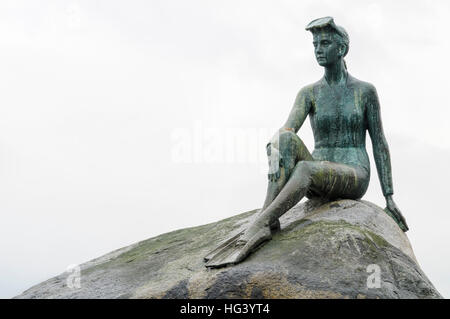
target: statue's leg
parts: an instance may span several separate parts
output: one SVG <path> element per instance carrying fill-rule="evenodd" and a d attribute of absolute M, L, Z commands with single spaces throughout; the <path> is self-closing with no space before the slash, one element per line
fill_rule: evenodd
<path fill-rule="evenodd" d="M 271 224 L 296 204 L 311 190 L 323 197 L 332 199 L 341 198 L 348 198 L 357 199 L 362 197 L 366 190 L 369 182 L 370 174 L 364 169 L 343 164 L 326 161 L 298 161 L 293 171 L 285 185 L 276 198 L 260 214 L 248 231 L 250 236 L 258 227 L 266 227 Z"/>
<path fill-rule="evenodd" d="M 367 188 L 370 174 L 364 169 L 342 164 L 325 161 L 297 160 L 283 187 L 269 205 L 260 213 L 246 230 L 234 235 L 205 257 L 207 267 L 219 267 L 230 264 L 236 264 L 244 259 L 262 243 L 272 238 L 272 232 L 271 227 L 280 217 L 297 203 L 310 191 L 320 196 L 328 198 L 360 198 Z M 283 157 L 283 166 L 286 170 L 290 169 L 291 162 L 289 157 Z"/>
<path fill-rule="evenodd" d="M 303 160 L 296 163 L 290 177 L 286 182 L 283 188 L 279 192 L 275 199 L 263 210 L 260 213 L 251 225 L 246 231 L 242 238 L 242 241 L 248 241 L 261 229 L 269 227 L 272 229 L 277 222 L 279 217 L 281 216 L 301 200 L 306 194 L 311 181 L 311 171 L 309 167 L 309 163 L 313 163 L 313 161 L 305 161 Z"/>
<path fill-rule="evenodd" d="M 285 131 L 279 135 L 278 143 L 267 149 L 269 163 L 269 167 L 275 167 L 279 169 L 279 172 L 273 171 L 269 171 L 267 191 L 265 200 L 261 212 L 265 210 L 279 194 L 289 179 L 297 163 L 303 160 L 313 160 L 313 159 L 309 151 L 303 142 L 298 136 L 298 135 L 291 131 Z M 273 230 L 279 229 L 279 223 L 277 219 L 270 225 Z M 274 165 L 273 161 L 280 161 Z M 277 152 L 271 151 L 274 147 Z M 274 178 L 275 174 L 279 177 Z"/>

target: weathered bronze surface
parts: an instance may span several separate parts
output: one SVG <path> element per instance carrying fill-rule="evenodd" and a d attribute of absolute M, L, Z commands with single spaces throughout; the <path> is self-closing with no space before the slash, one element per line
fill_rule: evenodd
<path fill-rule="evenodd" d="M 240 262 L 263 242 L 270 239 L 273 233 L 279 229 L 278 218 L 300 201 L 304 196 L 334 199 L 359 199 L 366 193 L 370 177 L 370 166 L 365 144 L 367 130 L 372 140 L 374 157 L 383 194 L 386 199 L 386 213 L 392 217 L 403 231 L 407 231 L 408 227 L 405 220 L 393 199 L 393 189 L 389 149 L 383 131 L 379 102 L 376 90 L 372 84 L 358 80 L 349 74 L 344 59 L 349 49 L 349 38 L 347 32 L 341 27 L 336 25 L 331 17 L 324 17 L 313 21 L 305 28 L 313 33 L 314 52 L 319 65 L 324 67 L 325 73 L 322 79 L 301 89 L 297 96 L 288 119 L 267 145 L 267 152 L 269 160 L 269 180 L 265 202 L 258 216 L 246 230 L 231 237 L 205 257 L 207 267 L 218 267 Z M 297 134 L 296 134 L 309 114 L 315 142 L 314 150 L 311 154 Z"/>

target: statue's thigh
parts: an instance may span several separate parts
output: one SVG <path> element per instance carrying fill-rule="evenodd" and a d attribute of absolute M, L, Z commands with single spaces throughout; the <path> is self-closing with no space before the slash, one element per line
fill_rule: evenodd
<path fill-rule="evenodd" d="M 343 164 L 326 161 L 314 161 L 312 162 L 308 162 L 310 170 L 310 186 L 308 192 L 308 197 L 323 197 L 332 199 L 343 198 L 357 199 L 362 197 L 367 189 L 369 178 L 368 174 L 361 168 L 351 166 Z"/>

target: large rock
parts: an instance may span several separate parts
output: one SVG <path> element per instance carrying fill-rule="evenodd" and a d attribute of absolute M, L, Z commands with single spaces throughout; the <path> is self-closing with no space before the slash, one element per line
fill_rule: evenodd
<path fill-rule="evenodd" d="M 180 230 L 158 236 L 121 249 L 81 265 L 81 288 L 67 288 L 67 272 L 35 286 L 21 294 L 18 298 L 442 298 L 418 265 L 407 236 L 400 230 L 396 223 L 377 206 L 366 201 L 341 200 L 327 203 L 311 200 L 292 209 L 281 218 L 281 231 L 243 262 L 237 265 L 218 269 L 208 269 L 204 267 L 203 256 L 231 233 L 247 225 L 258 210 L 241 214 L 212 224 Z M 376 270 L 380 270 L 380 287 L 377 289 Z"/>

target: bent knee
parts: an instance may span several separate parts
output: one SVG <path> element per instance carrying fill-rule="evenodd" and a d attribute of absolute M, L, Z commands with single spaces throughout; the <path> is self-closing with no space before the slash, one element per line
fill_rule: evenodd
<path fill-rule="evenodd" d="M 299 138 L 297 134 L 291 130 L 283 130 L 279 135 L 280 141 L 283 140 L 290 140 L 294 139 Z"/>
<path fill-rule="evenodd" d="M 279 147 L 280 151 L 297 149 L 300 144 L 303 144 L 297 134 L 291 131 L 283 131 L 279 136 Z"/>

